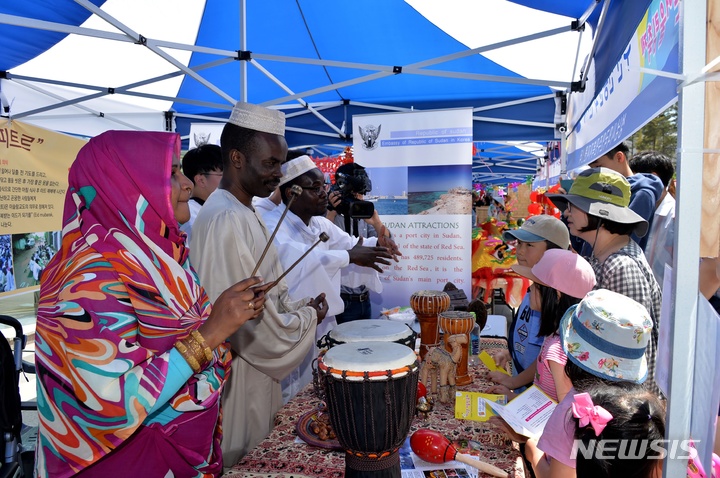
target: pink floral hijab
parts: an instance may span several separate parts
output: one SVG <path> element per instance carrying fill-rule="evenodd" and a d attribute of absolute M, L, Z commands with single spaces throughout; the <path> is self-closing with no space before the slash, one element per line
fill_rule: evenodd
<path fill-rule="evenodd" d="M 179 135 L 171 133 L 108 131 L 88 141 L 71 167 L 64 209 L 62 245 L 42 276 L 36 338 L 40 435 L 37 455 L 38 475 L 71 476 L 106 457 L 110 459 L 132 449 L 129 442 L 139 442 L 138 435 L 171 427 L 173 434 L 160 433 L 168 449 L 142 460 L 145 472 L 156 467 L 161 477 L 168 465 L 178 477 L 211 474 L 222 471 L 219 445 L 221 436 L 219 417 L 220 396 L 229 367 L 230 356 L 224 345 L 215 350 L 215 359 L 204 371 L 191 377 L 165 405 L 157 402 L 169 373 L 169 353 L 175 341 L 199 326 L 210 315 L 210 303 L 189 263 L 187 248 L 170 203 L 172 159 L 180 154 Z M 207 440 L 187 439 L 203 430 L 207 431 Z M 160 408 L 169 410 L 156 420 L 149 415 Z M 176 455 L 183 460 L 167 463 Z"/>

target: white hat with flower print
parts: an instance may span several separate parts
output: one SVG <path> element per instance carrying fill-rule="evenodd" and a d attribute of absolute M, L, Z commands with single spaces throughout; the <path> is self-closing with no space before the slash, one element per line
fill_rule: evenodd
<path fill-rule="evenodd" d="M 652 332 L 653 323 L 647 310 L 643 305 L 623 295 L 604 289 L 590 291 L 580 303 L 569 308 L 561 321 L 560 328 L 563 349 L 572 362 L 582 369 L 598 377 L 612 381 L 644 382 L 647 376 L 648 368 L 645 351 Z"/>

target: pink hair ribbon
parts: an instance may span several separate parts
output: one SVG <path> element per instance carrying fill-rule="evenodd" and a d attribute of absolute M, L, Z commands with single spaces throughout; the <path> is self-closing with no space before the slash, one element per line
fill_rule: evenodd
<path fill-rule="evenodd" d="M 607 423 L 614 418 L 612 414 L 602 407 L 594 405 L 588 392 L 574 395 L 574 401 L 572 407 L 573 416 L 579 420 L 579 426 L 584 427 L 591 424 L 597 437 L 603 431 Z"/>

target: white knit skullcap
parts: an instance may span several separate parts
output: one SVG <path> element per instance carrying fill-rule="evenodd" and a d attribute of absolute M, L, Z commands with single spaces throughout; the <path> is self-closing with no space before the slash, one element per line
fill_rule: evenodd
<path fill-rule="evenodd" d="M 269 109 L 258 105 L 239 101 L 234 107 L 230 116 L 228 122 L 244 128 L 251 129 L 256 131 L 279 135 L 283 136 L 285 132 L 285 114 L 281 111 Z"/>
<path fill-rule="evenodd" d="M 319 169 L 312 159 L 308 155 L 304 155 L 284 163 L 281 167 L 281 171 L 283 175 L 280 181 L 279 185 L 282 185 L 304 174 L 309 171 L 316 169 Z"/>

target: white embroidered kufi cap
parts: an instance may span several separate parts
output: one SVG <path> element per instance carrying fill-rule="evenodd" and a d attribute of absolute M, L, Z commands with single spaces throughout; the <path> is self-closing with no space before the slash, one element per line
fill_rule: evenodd
<path fill-rule="evenodd" d="M 312 159 L 308 155 L 304 155 L 284 163 L 281 167 L 281 171 L 283 175 L 280 181 L 279 185 L 282 185 L 314 169 L 319 169 Z"/>
<path fill-rule="evenodd" d="M 244 128 L 262 132 L 284 136 L 285 130 L 285 114 L 281 111 L 269 109 L 261 106 L 245 102 L 239 101 L 233 108 L 228 122 Z"/>

